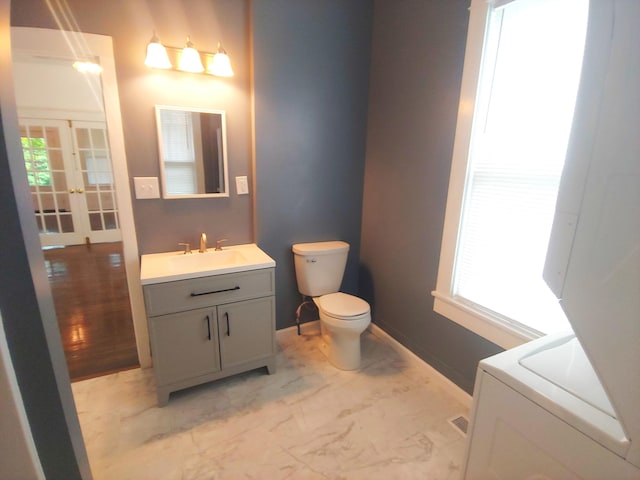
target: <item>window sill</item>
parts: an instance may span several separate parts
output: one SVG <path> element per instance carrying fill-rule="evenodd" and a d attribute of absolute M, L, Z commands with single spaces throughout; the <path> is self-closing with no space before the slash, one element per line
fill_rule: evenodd
<path fill-rule="evenodd" d="M 516 325 L 478 310 L 450 296 L 437 291 L 433 291 L 434 301 L 434 311 L 480 336 L 505 349 L 509 349 L 538 338 L 542 335 L 523 326 Z"/>

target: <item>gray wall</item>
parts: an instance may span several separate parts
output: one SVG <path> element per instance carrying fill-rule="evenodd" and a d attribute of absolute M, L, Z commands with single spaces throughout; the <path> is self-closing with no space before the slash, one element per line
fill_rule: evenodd
<path fill-rule="evenodd" d="M 468 392 L 472 391 L 477 361 L 498 352 L 499 348 L 434 312 L 431 291 L 435 288 L 450 169 L 468 20 L 468 0 L 429 1 L 421 0 L 406 0 L 399 2 L 376 0 L 374 4 L 374 15 L 361 252 L 363 270 L 360 293 L 374 304 L 374 322 Z"/>
<path fill-rule="evenodd" d="M 260 246 L 276 260 L 277 328 L 283 328 L 294 323 L 296 308 L 300 302 L 296 284 L 291 247 L 293 243 L 341 239 L 351 244 L 351 250 L 343 284 L 343 291 L 356 293 L 357 287 L 364 160 L 372 3 L 368 0 L 305 0 L 261 0 L 253 3 L 252 17 L 254 39 L 256 160 L 256 237 Z"/>
<path fill-rule="evenodd" d="M 230 170 L 231 194 L 229 198 L 212 199 L 148 200 L 132 200 L 140 254 L 179 249 L 176 243 L 187 241 L 195 245 L 201 232 L 206 232 L 211 241 L 217 238 L 228 238 L 230 244 L 253 242 L 251 195 L 236 196 L 234 178 L 238 175 L 247 175 L 251 182 L 251 133 L 248 4 L 247 0 L 218 0 L 214 1 L 192 0 L 153 1 L 137 0 L 67 0 L 68 5 L 81 31 L 112 36 L 113 40 L 129 176 L 159 176 L 158 151 L 154 107 L 158 104 L 226 109 Z M 230 57 L 236 75 L 230 79 L 178 72 L 149 70 L 143 63 L 146 47 L 154 28 L 165 45 L 183 46 L 186 35 L 190 35 L 197 48 L 212 52 L 221 40 Z M 14 26 L 59 28 L 44 0 L 22 0 L 12 3 L 11 22 Z"/>
<path fill-rule="evenodd" d="M 12 78 L 8 0 L 0 0 L 0 223 L 2 230 L 0 243 L 0 309 L 9 351 L 35 445 L 46 477 L 53 479 L 91 478 L 88 462 L 73 401 L 50 290 L 44 266 L 44 258 L 40 247 L 20 145 Z M 11 452 L 1 451 L 0 463 L 4 462 L 3 457 Z"/>

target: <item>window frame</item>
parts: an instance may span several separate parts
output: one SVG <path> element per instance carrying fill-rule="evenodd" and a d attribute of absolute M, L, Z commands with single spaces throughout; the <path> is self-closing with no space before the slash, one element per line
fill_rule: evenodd
<path fill-rule="evenodd" d="M 431 292 L 434 298 L 434 311 L 492 342 L 506 349 L 512 348 L 544 335 L 534 329 L 454 295 L 454 273 L 457 247 L 461 229 L 461 220 L 464 203 L 465 186 L 467 181 L 469 157 L 476 100 L 483 58 L 483 51 L 487 36 L 491 10 L 510 2 L 502 0 L 472 0 L 471 5 L 459 104 L 446 208 L 436 289 Z"/>

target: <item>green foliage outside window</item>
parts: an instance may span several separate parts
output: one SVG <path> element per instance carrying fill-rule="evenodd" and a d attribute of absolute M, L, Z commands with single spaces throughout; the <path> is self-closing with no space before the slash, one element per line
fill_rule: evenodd
<path fill-rule="evenodd" d="M 23 149 L 23 153 L 27 172 L 28 182 L 30 186 L 51 186 L 51 176 L 49 160 L 46 148 L 46 142 L 44 138 L 37 138 L 21 137 L 21 141 Z"/>

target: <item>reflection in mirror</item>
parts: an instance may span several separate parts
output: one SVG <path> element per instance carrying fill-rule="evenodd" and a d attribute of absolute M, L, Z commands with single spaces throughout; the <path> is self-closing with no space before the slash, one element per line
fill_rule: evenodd
<path fill-rule="evenodd" d="M 223 197 L 228 197 L 227 153 L 226 140 L 225 111 L 219 110 L 199 109 L 157 105 L 156 112 L 160 157 L 160 165 L 163 187 L 163 198 L 174 198 Z"/>

